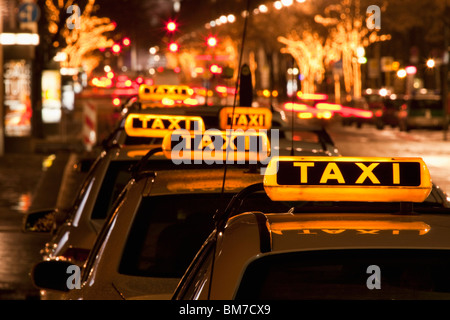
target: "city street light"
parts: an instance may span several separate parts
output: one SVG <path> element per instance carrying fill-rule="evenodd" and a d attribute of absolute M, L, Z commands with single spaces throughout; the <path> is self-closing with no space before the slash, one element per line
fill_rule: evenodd
<path fill-rule="evenodd" d="M 114 44 L 111 49 L 113 53 L 117 54 L 120 53 L 121 49 L 121 46 L 118 44 Z"/>
<path fill-rule="evenodd" d="M 217 45 L 217 41 L 218 42 L 216 37 L 212 36 L 211 36 L 207 38 L 207 45 L 210 47 L 215 47 Z"/>
<path fill-rule="evenodd" d="M 125 37 L 122 41 L 122 44 L 125 46 L 129 46 L 131 44 L 131 40 L 130 39 L 126 37 L 126 39 Z"/>
<path fill-rule="evenodd" d="M 175 53 L 176 51 L 177 53 L 179 49 L 179 45 L 175 42 L 173 42 L 169 44 L 169 51 Z"/>
<path fill-rule="evenodd" d="M 170 32 L 174 32 L 177 28 L 177 24 L 173 21 L 169 21 L 166 25 L 166 29 Z"/>
<path fill-rule="evenodd" d="M 404 69 L 399 69 L 397 72 L 397 76 L 400 78 L 405 78 L 407 74 L 406 70 Z"/>
<path fill-rule="evenodd" d="M 435 60 L 433 59 L 428 59 L 426 63 L 427 67 L 430 68 L 434 68 L 435 66 Z"/>

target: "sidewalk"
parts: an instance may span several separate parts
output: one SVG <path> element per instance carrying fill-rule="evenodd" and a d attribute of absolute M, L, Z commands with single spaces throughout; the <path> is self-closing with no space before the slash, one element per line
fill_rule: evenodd
<path fill-rule="evenodd" d="M 37 141 L 35 151 L 30 153 L 7 153 L 0 157 L 0 295 L 0 300 L 12 300 L 39 299 L 38 290 L 33 286 L 29 274 L 34 264 L 41 260 L 40 251 L 51 236 L 47 233 L 26 233 L 22 231 L 23 219 L 26 213 L 35 210 L 54 208 L 58 205 L 69 205 L 75 193 L 73 189 L 77 188 L 83 175 L 72 169 L 81 154 L 77 144 L 62 143 L 56 139 L 52 141 Z M 60 190 L 63 183 L 65 187 L 65 197 L 61 197 Z"/>

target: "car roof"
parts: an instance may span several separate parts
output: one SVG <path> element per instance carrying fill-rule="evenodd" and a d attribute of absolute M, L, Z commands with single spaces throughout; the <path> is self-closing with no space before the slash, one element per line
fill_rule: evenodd
<path fill-rule="evenodd" d="M 272 254 L 302 251 L 340 249 L 373 249 L 377 248 L 394 249 L 402 248 L 407 249 L 450 249 L 450 214 L 428 214 L 406 215 L 383 213 L 366 214 L 362 213 L 337 214 L 333 213 L 311 214 L 262 214 L 258 212 L 248 212 L 230 218 L 223 232 L 223 239 L 220 250 L 227 253 L 229 260 L 236 256 L 236 261 L 250 261 L 257 258 L 262 254 Z M 234 250 L 238 244 L 240 248 L 246 247 L 242 250 Z"/>
<path fill-rule="evenodd" d="M 140 145 L 117 146 L 108 150 L 113 156 L 114 160 L 138 160 L 142 157 L 149 151 L 152 149 L 160 147 L 160 144 L 143 144 Z"/>
<path fill-rule="evenodd" d="M 221 193 L 225 172 L 224 165 L 206 165 L 184 164 L 176 165 L 172 164 L 167 169 L 155 169 L 155 181 L 151 191 L 151 195 L 162 195 L 183 194 L 195 192 L 196 193 Z M 226 175 L 225 184 L 223 190 L 227 193 L 235 193 L 252 184 L 263 182 L 263 177 L 258 170 L 250 172 L 248 166 L 244 165 L 228 165 L 226 169 Z M 148 163 L 150 169 L 153 163 Z"/>

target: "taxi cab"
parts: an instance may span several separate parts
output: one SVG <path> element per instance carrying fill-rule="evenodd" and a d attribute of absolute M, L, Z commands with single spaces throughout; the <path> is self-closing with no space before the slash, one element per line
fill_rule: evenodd
<path fill-rule="evenodd" d="M 195 97 L 194 90 L 188 86 L 180 85 L 146 85 L 144 84 L 139 87 L 138 97 L 123 105 L 121 112 L 122 119 L 130 112 L 146 114 L 163 114 L 168 112 L 173 115 L 190 116 L 199 116 L 203 119 L 206 129 L 226 129 L 222 126 L 227 123 L 242 126 L 246 126 L 246 128 L 261 128 L 269 126 L 274 129 L 278 129 L 281 131 L 289 127 L 288 120 L 284 111 L 263 106 L 257 107 L 242 107 L 239 113 L 232 107 L 224 105 L 206 105 L 198 103 Z M 116 135 L 121 134 L 120 126 L 123 128 L 123 120 L 120 125 L 104 143 L 107 144 L 114 140 L 119 142 L 120 138 Z M 229 118 L 219 119 L 227 113 Z"/>
<path fill-rule="evenodd" d="M 132 139 L 126 136 L 125 127 L 126 116 L 131 113 L 145 117 L 149 115 L 171 114 L 181 117 L 201 117 L 204 123 L 205 130 L 212 129 L 226 130 L 230 128 L 248 130 L 248 129 L 267 130 L 268 137 L 272 139 L 272 133 L 276 134 L 279 139 L 279 143 L 274 144 L 274 148 L 278 148 L 279 154 L 293 155 L 297 153 L 315 155 L 325 153 L 332 156 L 340 155 L 337 147 L 325 128 L 319 123 L 295 123 L 294 127 L 289 119 L 289 112 L 278 108 L 262 106 L 258 107 L 211 105 L 202 105 L 193 103 L 192 89 L 186 86 L 166 85 L 140 85 L 138 97 L 123 105 L 122 118 L 118 127 L 104 142 L 104 146 L 119 143 L 136 143 L 136 139 Z M 189 130 L 188 124 L 167 121 L 163 123 L 151 123 L 152 126 Z M 161 143 L 162 137 L 150 139 L 144 143 Z M 171 100 L 175 103 L 166 103 Z M 144 121 L 148 126 L 150 122 Z"/>
<path fill-rule="evenodd" d="M 274 144 L 280 154 L 288 155 L 299 152 L 304 156 L 308 151 L 311 155 L 325 153 L 336 156 L 340 154 L 334 142 L 324 127 L 316 124 L 296 124 L 293 128 L 288 118 L 285 111 L 266 107 L 254 107 L 211 105 L 190 105 L 183 103 L 190 95 L 183 96 L 184 100 L 177 99 L 174 90 L 189 92 L 189 87 L 141 85 L 139 89 L 139 98 L 126 105 L 123 110 L 123 118 L 118 127 L 105 142 L 104 145 L 128 143 L 160 143 L 164 135 L 146 140 L 127 137 L 125 128 L 128 114 L 132 113 L 137 117 L 141 117 L 142 126 L 171 129 L 185 129 L 190 130 L 196 122 L 185 123 L 177 120 L 186 117 L 200 117 L 203 121 L 205 130 L 214 129 L 225 130 L 230 128 L 248 130 L 248 129 L 267 130 L 267 134 L 272 138 L 271 134 L 277 132 L 279 143 Z M 163 123 L 151 121 L 151 116 L 166 114 L 172 115 L 172 120 L 167 120 Z M 161 93 L 166 93 L 165 99 L 170 99 L 178 102 L 168 107 L 161 103 Z"/>
<path fill-rule="evenodd" d="M 68 277 L 66 269 L 74 265 L 68 261 L 54 260 L 41 262 L 34 267 L 32 277 L 36 286 L 51 293 L 59 290 L 62 299 L 138 299 L 143 296 L 149 299 L 169 299 L 181 277 L 196 253 L 214 227 L 213 216 L 216 210 L 227 203 L 231 197 L 242 189 L 263 179 L 257 164 L 251 165 L 252 160 L 258 161 L 268 157 L 269 148 L 267 136 L 255 134 L 236 133 L 236 138 L 257 136 L 262 139 L 255 154 L 248 147 L 238 155 L 244 163 L 229 164 L 226 171 L 227 183 L 223 184 L 224 164 L 217 160 L 229 159 L 229 155 L 238 156 L 237 152 L 227 151 L 227 147 L 232 146 L 235 136 L 225 139 L 227 146 L 220 145 L 212 154 L 201 150 L 211 146 L 212 134 L 202 134 L 201 149 L 192 148 L 173 153 L 179 143 L 173 137 L 183 138 L 187 144 L 192 134 L 186 131 L 189 136 L 183 137 L 174 133 L 165 138 L 161 150 L 168 159 L 183 161 L 168 168 L 155 168 L 150 161 L 142 160 L 138 166 L 140 170 L 136 172 L 118 198 L 99 234 L 80 273 L 80 288 L 69 290 L 66 282 Z M 225 132 L 217 132 L 216 139 L 222 134 L 225 138 Z M 263 203 L 259 199 L 252 204 Z M 263 148 L 265 153 L 258 152 Z M 211 159 L 215 163 L 207 163 Z"/>
<path fill-rule="evenodd" d="M 131 178 L 133 172 L 132 168 L 145 156 L 149 157 L 148 152 L 162 145 L 138 145 L 125 145 L 115 145 L 101 153 L 91 168 L 79 191 L 71 211 L 62 225 L 54 225 L 53 230 L 54 234 L 41 252 L 44 260 L 59 259 L 67 260 L 80 265 L 84 262 L 107 215 L 115 200 Z M 184 122 L 189 125 L 194 122 L 200 133 L 205 129 L 201 117 L 183 117 L 168 115 L 147 115 L 143 117 L 130 112 L 126 119 L 124 128 L 129 138 L 146 139 L 161 137 L 173 130 L 160 126 L 150 127 L 142 126 L 142 122 L 162 123 L 172 121 Z M 151 158 L 153 167 L 169 167 L 173 164 L 159 152 L 155 152 Z M 32 229 L 35 222 L 26 228 Z"/>
<path fill-rule="evenodd" d="M 450 266 L 450 204 L 446 194 L 433 185 L 426 165 L 421 158 L 273 157 L 265 173 L 264 181 L 241 191 L 230 203 L 227 209 L 216 215 L 216 227 L 198 253 L 176 289 L 173 300 L 245 300 L 378 299 L 388 300 L 393 299 L 450 299 L 450 278 L 447 271 Z M 254 193 L 265 194 L 272 201 L 284 206 L 283 214 L 257 208 L 243 213 L 239 210 L 240 204 L 245 204 L 245 198 Z"/>

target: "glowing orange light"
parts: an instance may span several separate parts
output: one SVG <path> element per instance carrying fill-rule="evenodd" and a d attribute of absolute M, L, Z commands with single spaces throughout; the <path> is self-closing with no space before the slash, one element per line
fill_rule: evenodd
<path fill-rule="evenodd" d="M 313 114 L 309 112 L 302 112 L 298 113 L 298 118 L 303 119 L 309 119 L 313 118 Z"/>
<path fill-rule="evenodd" d="M 118 44 L 114 44 L 111 49 L 113 53 L 120 53 L 121 49 L 121 46 Z"/>
<path fill-rule="evenodd" d="M 125 46 L 129 46 L 131 43 L 130 39 L 129 38 L 125 38 L 122 40 L 122 44 Z"/>
<path fill-rule="evenodd" d="M 179 47 L 177 43 L 173 42 L 169 44 L 169 50 L 172 52 L 177 52 L 179 49 Z"/>
<path fill-rule="evenodd" d="M 317 109 L 321 110 L 325 110 L 338 111 L 342 109 L 342 106 L 340 104 L 326 103 L 317 103 L 316 106 Z"/>
<path fill-rule="evenodd" d="M 328 99 L 328 95 L 326 94 L 322 94 L 306 93 L 302 93 L 301 91 L 297 93 L 298 98 L 305 100 L 324 100 Z"/>
<path fill-rule="evenodd" d="M 194 71 L 196 72 L 194 73 L 200 74 L 204 73 L 204 68 L 202 67 L 195 67 Z"/>
<path fill-rule="evenodd" d="M 166 29 L 171 32 L 175 31 L 177 28 L 177 24 L 173 21 L 169 21 L 166 25 Z"/>
<path fill-rule="evenodd" d="M 284 104 L 284 109 L 288 111 L 295 111 L 297 112 L 306 111 L 310 108 L 309 106 L 305 104 L 293 103 L 289 102 Z"/>
<path fill-rule="evenodd" d="M 119 98 L 114 98 L 113 101 L 113 105 L 115 106 L 119 106 L 121 102 Z"/>
<path fill-rule="evenodd" d="M 188 98 L 183 101 L 185 103 L 183 104 L 194 106 L 199 104 L 198 100 L 194 98 Z"/>
<path fill-rule="evenodd" d="M 207 45 L 210 47 L 214 47 L 216 46 L 218 41 L 216 40 L 218 39 L 212 36 L 211 36 L 209 37 L 208 37 L 207 41 Z"/>
<path fill-rule="evenodd" d="M 214 64 L 210 66 L 210 72 L 214 74 L 221 74 L 222 72 L 222 68 L 219 66 L 215 64 Z"/>
<path fill-rule="evenodd" d="M 226 86 L 216 86 L 216 91 L 219 93 L 225 94 L 227 91 L 227 90 Z"/>
<path fill-rule="evenodd" d="M 325 119 L 331 119 L 333 115 L 333 113 L 329 111 L 325 111 L 323 112 L 318 112 L 317 114 L 317 118 L 322 119 L 322 118 Z"/>
<path fill-rule="evenodd" d="M 108 80 L 109 79 L 113 79 L 115 75 L 114 72 L 108 72 L 107 75 Z"/>
<path fill-rule="evenodd" d="M 168 106 L 173 106 L 175 103 L 175 101 L 169 98 L 163 98 L 161 102 L 162 102 L 163 105 Z"/>

